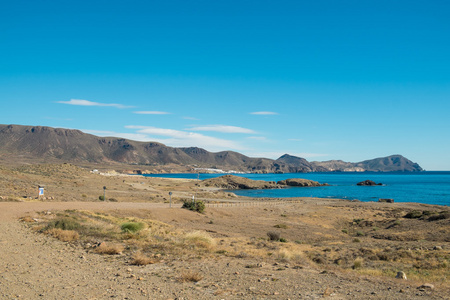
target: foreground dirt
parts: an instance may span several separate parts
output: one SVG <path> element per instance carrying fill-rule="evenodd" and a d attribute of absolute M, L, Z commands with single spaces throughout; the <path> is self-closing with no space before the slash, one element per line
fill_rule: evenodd
<path fill-rule="evenodd" d="M 206 221 L 214 215 L 217 223 L 225 222 L 221 225 L 209 224 L 216 227 L 216 233 L 237 236 L 254 234 L 263 232 L 255 228 L 261 226 L 257 213 L 252 215 L 255 219 L 248 218 L 250 212 L 267 209 L 272 210 L 277 214 L 292 206 L 209 208 L 210 215 L 201 215 L 177 208 L 161 208 L 165 204 L 135 203 L 91 203 L 87 202 L 75 203 L 37 203 L 0 203 L 0 250 L 2 257 L 0 268 L 0 298 L 5 299 L 105 299 L 109 298 L 128 299 L 315 299 L 326 297 L 337 299 L 447 299 L 449 290 L 444 286 L 422 291 L 416 288 L 422 283 L 407 280 L 378 278 L 350 272 L 341 272 L 324 267 L 268 262 L 263 259 L 222 257 L 215 259 L 204 259 L 200 258 L 183 261 L 173 260 L 140 267 L 128 265 L 116 257 L 93 254 L 80 247 L 61 242 L 50 237 L 32 232 L 16 219 L 20 216 L 30 215 L 38 211 L 55 211 L 67 209 L 81 209 L 106 211 L 131 210 L 141 214 L 149 214 L 160 220 L 194 228 L 205 227 Z M 188 270 L 202 274 L 203 279 L 197 283 L 179 281 L 181 274 Z M 305 212 L 313 208 L 309 202 L 305 207 Z M 247 221 L 239 224 L 238 219 Z"/>

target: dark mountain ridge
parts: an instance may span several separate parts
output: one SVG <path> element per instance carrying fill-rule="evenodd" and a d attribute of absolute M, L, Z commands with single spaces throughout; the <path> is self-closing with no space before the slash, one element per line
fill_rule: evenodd
<path fill-rule="evenodd" d="M 157 142 L 139 142 L 121 138 L 109 137 L 100 137 L 84 133 L 79 130 L 46 127 L 41 126 L 5 125 L 0 125 L 0 158 L 5 159 L 25 158 L 38 162 L 61 162 L 140 165 L 164 166 L 170 164 L 188 166 L 194 166 L 198 168 L 211 168 L 260 173 L 289 173 L 312 172 L 349 171 L 364 171 L 387 172 L 397 171 L 408 172 L 423 171 L 421 167 L 400 155 L 396 155 L 353 163 L 339 161 L 317 162 L 308 162 L 306 159 L 286 154 L 275 160 L 264 158 L 254 158 L 232 151 L 224 151 L 213 153 L 201 148 L 193 147 L 179 148 L 169 147 Z"/>

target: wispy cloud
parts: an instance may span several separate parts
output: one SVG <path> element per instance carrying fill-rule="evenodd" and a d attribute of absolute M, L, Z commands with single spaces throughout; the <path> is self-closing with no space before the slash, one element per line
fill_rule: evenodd
<path fill-rule="evenodd" d="M 278 113 L 276 112 L 264 111 L 261 111 L 257 112 L 252 112 L 249 114 L 256 115 L 278 115 Z"/>
<path fill-rule="evenodd" d="M 136 111 L 133 113 L 137 114 L 152 115 L 167 115 L 172 113 L 160 111 Z"/>
<path fill-rule="evenodd" d="M 247 139 L 252 140 L 262 141 L 266 141 L 267 139 L 266 137 L 260 136 L 249 136 L 251 137 L 247 137 Z"/>
<path fill-rule="evenodd" d="M 73 99 L 69 100 L 71 101 L 57 101 L 57 103 L 80 106 L 89 106 L 108 107 L 113 107 L 121 109 L 127 108 L 131 108 L 133 106 L 126 106 L 121 104 L 111 103 L 103 103 L 95 102 L 87 100 Z"/>
<path fill-rule="evenodd" d="M 223 125 L 207 125 L 205 126 L 198 126 L 189 128 L 188 130 L 197 131 L 209 131 L 213 132 L 230 133 L 237 133 L 252 134 L 256 132 L 252 130 L 245 128 L 233 126 Z"/>
<path fill-rule="evenodd" d="M 190 117 L 186 117 L 188 116 L 184 117 L 183 118 L 183 119 L 190 120 L 200 120 L 198 118 Z"/>
<path fill-rule="evenodd" d="M 149 139 L 160 142 L 167 145 L 175 147 L 190 147 L 194 146 L 204 148 L 210 151 L 237 150 L 247 149 L 235 141 L 217 138 L 193 132 L 161 128 L 154 127 L 140 126 L 129 125 L 124 128 L 137 130 L 137 134 L 143 134 L 147 135 Z"/>
<path fill-rule="evenodd" d="M 118 137 L 127 139 L 135 141 L 142 141 L 146 142 L 150 140 L 148 136 L 144 134 L 134 133 L 122 133 L 111 131 L 91 130 L 87 129 L 87 130 L 82 129 L 81 131 L 85 132 L 86 133 L 98 136 L 107 137 Z"/>

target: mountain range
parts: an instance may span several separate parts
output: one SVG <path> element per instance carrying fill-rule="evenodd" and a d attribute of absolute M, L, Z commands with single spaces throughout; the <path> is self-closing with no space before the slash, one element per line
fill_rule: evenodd
<path fill-rule="evenodd" d="M 8 160 L 25 160 L 39 162 L 59 162 L 110 164 L 117 164 L 147 166 L 159 166 L 174 165 L 189 166 L 199 168 L 214 168 L 218 169 L 260 173 L 330 172 L 362 171 L 387 172 L 411 172 L 424 171 L 419 165 L 400 155 L 395 155 L 354 163 L 337 160 L 318 162 L 310 162 L 303 158 L 286 154 L 275 160 L 266 158 L 254 158 L 232 151 L 225 151 L 213 153 L 201 148 L 194 147 L 178 148 L 171 147 L 155 142 L 139 142 L 121 138 L 109 137 L 101 137 L 84 133 L 79 130 L 56 128 L 40 126 L 6 125 L 0 125 L 0 157 L 3 161 Z"/>

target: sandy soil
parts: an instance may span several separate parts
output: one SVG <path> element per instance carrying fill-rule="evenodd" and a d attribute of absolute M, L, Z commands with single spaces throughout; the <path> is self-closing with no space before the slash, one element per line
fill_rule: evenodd
<path fill-rule="evenodd" d="M 2 257 L 0 268 L 0 298 L 5 299 L 105 299 L 109 298 L 128 299 L 317 299 L 325 297 L 336 299 L 446 299 L 448 290 L 443 288 L 421 291 L 417 288 L 420 283 L 394 279 L 389 280 L 307 266 L 284 263 L 269 263 L 261 259 L 225 257 L 218 259 L 180 261 L 174 260 L 140 267 L 127 265 L 124 261 L 115 257 L 92 254 L 83 249 L 31 231 L 16 219 L 22 215 L 31 215 L 36 211 L 52 211 L 68 209 L 82 209 L 107 211 L 116 210 L 138 210 L 163 221 L 176 223 L 196 228 L 212 217 L 216 220 L 211 226 L 215 226 L 215 233 L 240 236 L 256 234 L 262 232 L 258 229 L 265 220 L 253 218 L 237 225 L 236 218 L 244 220 L 251 211 L 272 211 L 276 214 L 293 207 L 287 205 L 246 208 L 238 207 L 210 208 L 207 215 L 196 214 L 177 208 L 162 208 L 165 204 L 137 203 L 100 203 L 78 202 L 50 203 L 37 202 L 33 203 L 0 203 L 0 250 Z M 205 278 L 197 283 L 179 282 L 180 273 L 187 270 L 194 270 L 201 273 Z M 312 209 L 311 205 L 306 205 L 305 210 Z M 254 268 L 247 268 L 251 265 L 259 265 Z"/>

